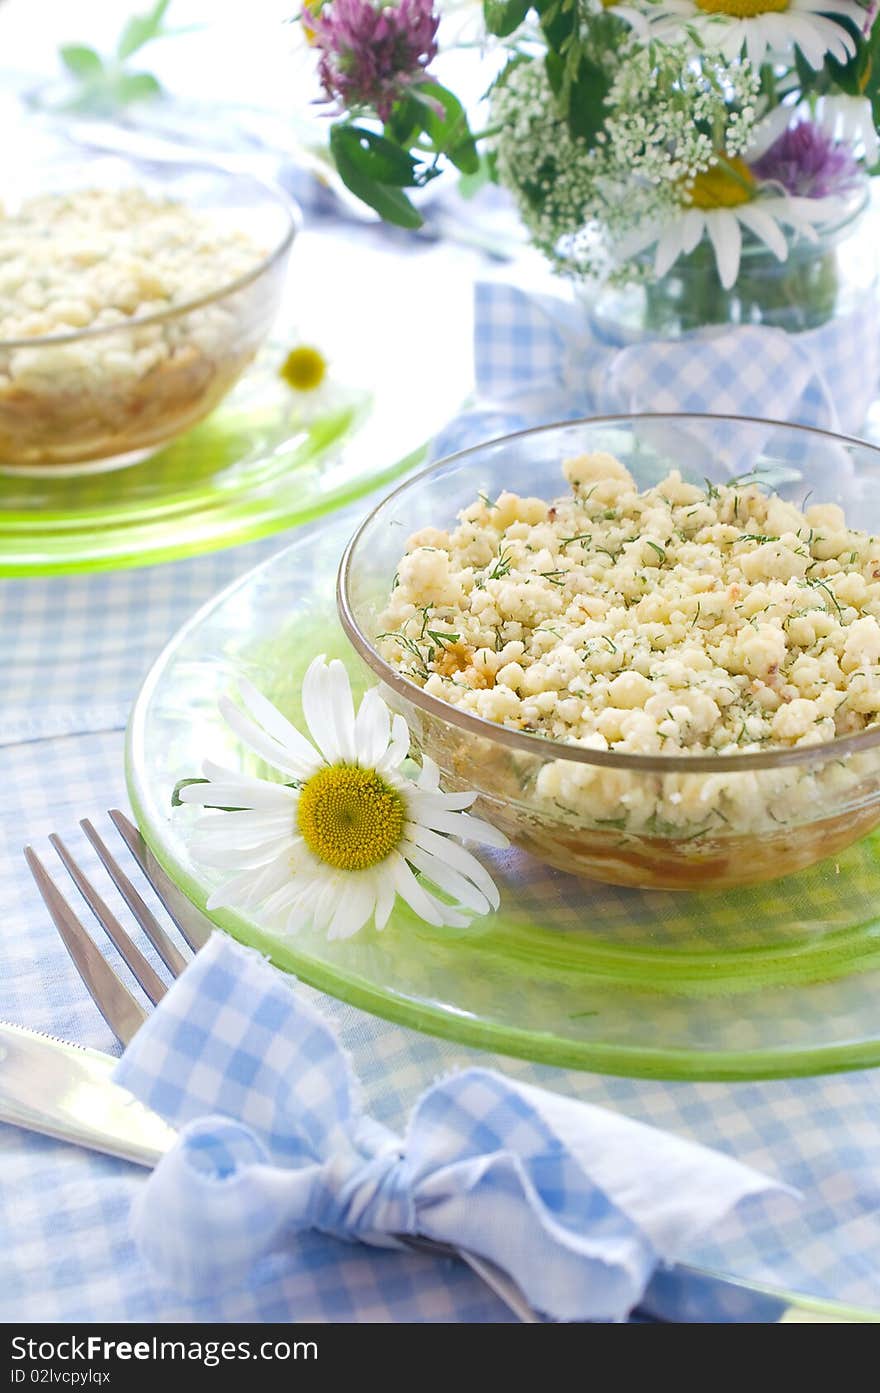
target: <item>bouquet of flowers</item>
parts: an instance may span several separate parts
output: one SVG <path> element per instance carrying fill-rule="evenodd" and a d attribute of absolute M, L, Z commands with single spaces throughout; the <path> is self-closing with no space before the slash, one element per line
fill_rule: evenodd
<path fill-rule="evenodd" d="M 441 17 L 431 0 L 308 0 L 301 21 L 316 54 L 324 97 L 331 104 L 330 153 L 345 185 L 389 221 L 416 228 L 421 218 L 407 191 L 426 185 L 451 164 L 467 176 L 489 178 L 511 191 L 532 240 L 559 271 L 579 280 L 658 284 L 674 266 L 700 278 L 704 316 L 713 318 L 712 297 L 744 292 L 748 250 L 785 262 L 792 243 L 813 242 L 865 201 L 867 180 L 880 152 L 880 24 L 877 0 L 494 0 L 483 0 L 481 41 L 494 62 L 485 128 L 474 134 L 460 99 L 432 77 Z M 787 285 L 778 293 L 820 306 L 828 288 L 814 265 L 804 286 Z"/>

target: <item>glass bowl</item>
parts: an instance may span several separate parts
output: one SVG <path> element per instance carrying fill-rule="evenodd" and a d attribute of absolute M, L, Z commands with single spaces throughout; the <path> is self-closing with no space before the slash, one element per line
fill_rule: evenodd
<path fill-rule="evenodd" d="M 576 420 L 528 430 L 460 452 L 413 477 L 382 502 L 360 527 L 343 556 L 338 579 L 338 610 L 346 635 L 383 685 L 386 700 L 406 717 L 415 747 L 437 761 L 447 788 L 478 790 L 476 810 L 506 833 L 514 845 L 568 873 L 618 885 L 671 890 L 728 889 L 782 877 L 836 854 L 880 823 L 880 725 L 823 744 L 730 755 L 642 755 L 585 749 L 492 723 L 430 695 L 387 663 L 374 645 L 407 537 L 426 526 L 445 527 L 482 492 L 494 498 L 504 490 L 551 500 L 567 492 L 561 470 L 562 460 L 588 451 L 607 451 L 624 463 L 641 489 L 657 484 L 674 467 L 693 483 L 722 483 L 755 471 L 765 488 L 795 503 L 837 503 L 860 529 L 880 534 L 880 448 L 813 429 L 744 418 L 676 415 Z"/>
<path fill-rule="evenodd" d="M 282 191 L 250 175 L 229 172 L 219 166 L 79 152 L 74 159 L 57 156 L 4 169 L 1 200 L 8 215 L 34 196 L 83 190 L 136 188 L 156 197 L 178 201 L 207 215 L 220 229 L 241 231 L 252 238 L 261 253 L 252 270 L 232 281 L 219 274 L 217 288 L 161 312 L 133 315 L 116 324 L 0 341 L 0 469 L 16 473 L 82 473 L 115 468 L 145 458 L 154 448 L 178 436 L 209 414 L 236 382 L 264 340 L 279 307 L 289 254 L 298 224 L 297 211 Z"/>

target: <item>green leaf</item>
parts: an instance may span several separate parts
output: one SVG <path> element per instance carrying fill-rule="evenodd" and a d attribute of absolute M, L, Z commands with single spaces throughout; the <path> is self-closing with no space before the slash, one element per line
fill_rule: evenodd
<path fill-rule="evenodd" d="M 464 174 L 475 174 L 479 167 L 479 156 L 476 144 L 470 131 L 466 112 L 460 101 L 452 92 L 436 83 L 422 84 L 414 95 L 419 102 L 423 129 L 433 143 L 436 150 L 447 155 L 454 165 Z"/>
<path fill-rule="evenodd" d="M 386 221 L 412 230 L 422 225 L 423 220 L 402 189 L 402 185 L 415 185 L 415 160 L 391 141 L 372 132 L 347 124 L 339 124 L 330 129 L 330 148 L 338 173 L 349 190 L 378 213 Z"/>
<path fill-rule="evenodd" d="M 561 109 L 566 116 L 572 135 L 593 146 L 597 133 L 602 129 L 607 112 L 606 100 L 611 84 L 611 74 L 581 53 L 572 72 L 565 59 L 550 51 L 545 60 L 547 73 L 551 88 L 559 101 Z"/>
<path fill-rule="evenodd" d="M 60 47 L 59 54 L 62 61 L 70 72 L 83 79 L 95 79 L 103 73 L 104 67 L 102 59 L 94 49 L 83 45 L 75 44 L 67 44 Z"/>
<path fill-rule="evenodd" d="M 386 135 L 399 146 L 405 149 L 413 144 L 422 128 L 420 104 L 412 95 L 408 94 L 400 100 L 396 102 L 385 126 Z"/>
<path fill-rule="evenodd" d="M 596 64 L 582 55 L 578 67 L 576 79 L 572 86 L 568 113 L 569 125 L 573 135 L 593 144 L 596 136 L 602 128 L 607 114 L 606 99 L 611 87 L 611 75 Z"/>
<path fill-rule="evenodd" d="M 117 58 L 124 60 L 162 33 L 162 22 L 171 0 L 158 0 L 153 9 L 144 14 L 134 15 L 126 22 L 117 45 Z"/>
<path fill-rule="evenodd" d="M 796 71 L 801 92 L 806 94 L 818 87 L 819 76 L 807 61 L 799 48 L 795 47 L 794 54 Z"/>
<path fill-rule="evenodd" d="M 531 6 L 532 0 L 483 0 L 484 22 L 489 33 L 497 37 L 507 37 L 523 22 Z"/>
<path fill-rule="evenodd" d="M 848 31 L 855 44 L 855 54 L 843 65 L 830 55 L 826 55 L 825 65 L 829 75 L 842 92 L 852 96 L 860 95 L 862 88 L 862 80 L 865 69 L 870 60 L 868 44 L 864 40 L 858 27 L 845 16 L 837 15 L 834 20 Z"/>
<path fill-rule="evenodd" d="M 535 0 L 535 7 L 540 15 L 540 25 L 551 51 L 562 53 L 567 43 L 577 36 L 579 21 L 577 7 L 566 7 L 562 0 Z"/>
<path fill-rule="evenodd" d="M 880 18 L 877 18 L 864 44 L 864 59 L 860 82 L 860 92 L 871 102 L 875 125 L 880 126 Z"/>
<path fill-rule="evenodd" d="M 171 804 L 172 808 L 184 806 L 184 801 L 180 796 L 180 791 L 187 786 L 202 784 L 209 784 L 210 780 L 206 778 L 193 777 L 178 780 L 172 792 Z M 214 804 L 207 804 L 203 806 L 227 812 L 244 811 L 238 807 L 231 807 Z"/>
<path fill-rule="evenodd" d="M 183 805 L 183 801 L 180 797 L 180 791 L 185 787 L 200 784 L 206 784 L 210 781 L 206 778 L 192 777 L 190 778 L 184 778 L 177 781 L 172 791 L 171 806 L 175 808 Z"/>
<path fill-rule="evenodd" d="M 113 93 L 117 101 L 122 104 L 152 99 L 160 95 L 162 91 L 161 85 L 154 75 L 146 72 L 119 74 L 114 80 L 112 86 Z"/>
<path fill-rule="evenodd" d="M 341 154 L 346 161 L 374 181 L 401 187 L 415 185 L 416 160 L 392 140 L 369 129 L 343 122 L 331 128 L 330 141 L 331 150 L 335 158 Z"/>

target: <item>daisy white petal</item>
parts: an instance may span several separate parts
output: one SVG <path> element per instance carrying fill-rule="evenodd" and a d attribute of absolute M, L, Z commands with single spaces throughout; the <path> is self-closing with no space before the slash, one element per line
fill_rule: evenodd
<path fill-rule="evenodd" d="M 179 790 L 178 796 L 181 802 L 210 807 L 222 807 L 256 810 L 275 810 L 295 804 L 297 796 L 296 790 L 275 782 L 263 781 L 226 783 L 213 781 L 206 784 L 199 783 L 185 786 Z"/>
<path fill-rule="evenodd" d="M 738 220 L 760 239 L 780 261 L 786 261 L 788 254 L 788 244 L 784 233 L 772 216 L 761 207 L 759 200 L 752 203 L 743 205 L 737 209 Z"/>
<path fill-rule="evenodd" d="M 319 757 L 309 746 L 310 758 L 304 759 L 289 750 L 263 731 L 248 715 L 237 707 L 228 697 L 223 696 L 218 703 L 221 714 L 229 727 L 246 746 L 277 770 L 296 778 L 307 777 L 319 763 Z"/>
<path fill-rule="evenodd" d="M 329 703 L 328 674 L 324 655 L 319 655 L 311 663 L 304 677 L 302 688 L 302 700 L 303 712 L 311 735 L 327 763 L 332 763 L 341 757 L 336 742 L 336 731 Z"/>
<path fill-rule="evenodd" d="M 418 882 L 400 852 L 393 852 L 388 859 L 390 873 L 395 890 L 417 915 L 433 926 L 440 928 L 443 924 L 443 915 L 439 905 L 423 888 Z"/>
<path fill-rule="evenodd" d="M 411 741 L 409 731 L 404 717 L 397 713 L 393 718 L 391 725 L 391 734 L 387 751 L 377 763 L 375 767 L 381 771 L 389 770 L 398 768 L 408 756 Z"/>
<path fill-rule="evenodd" d="M 393 883 L 387 876 L 377 875 L 376 904 L 374 917 L 376 930 L 382 931 L 386 926 L 395 902 L 395 889 Z"/>
<path fill-rule="evenodd" d="M 412 866 L 426 875 L 438 888 L 451 896 L 451 898 L 477 914 L 485 914 L 493 904 L 473 882 L 437 857 L 426 851 L 412 842 L 403 842 L 401 846 L 401 852 Z"/>
<path fill-rule="evenodd" d="M 696 247 L 704 235 L 705 229 L 705 217 L 703 211 L 692 207 L 683 214 L 681 228 L 681 243 L 684 254 L 690 254 Z"/>
<path fill-rule="evenodd" d="M 316 929 L 330 933 L 334 917 L 344 900 L 346 891 L 341 882 L 340 873 L 336 872 L 328 875 L 323 881 L 316 878 L 312 911 L 312 921 Z"/>
<path fill-rule="evenodd" d="M 871 102 L 867 97 L 840 94 L 822 96 L 817 102 L 814 119 L 835 140 L 848 143 L 863 150 L 865 161 L 869 168 L 875 164 L 880 154 L 880 138 L 875 127 Z"/>
<path fill-rule="evenodd" d="M 734 285 L 739 271 L 741 248 L 741 234 L 739 222 L 733 210 L 725 208 L 707 210 L 706 219 L 706 228 L 715 252 L 719 278 L 723 287 L 728 290 Z"/>
<path fill-rule="evenodd" d="M 246 908 L 259 903 L 266 890 L 274 889 L 274 865 L 256 872 L 251 868 L 247 868 L 213 892 L 206 905 L 209 910 L 220 907 Z"/>
<path fill-rule="evenodd" d="M 345 895 L 334 915 L 328 934 L 329 939 L 348 939 L 358 932 L 373 915 L 376 904 L 376 890 L 373 878 L 368 874 L 363 873 L 351 876 L 346 886 Z"/>
<path fill-rule="evenodd" d="M 434 814 L 425 814 L 419 819 L 422 826 L 454 837 L 503 850 L 509 846 L 508 838 L 501 831 L 490 824 L 467 813 L 449 813 L 438 809 Z"/>
<path fill-rule="evenodd" d="M 196 825 L 196 838 L 201 833 L 219 849 L 238 850 L 244 851 L 265 845 L 271 842 L 287 843 L 290 839 L 290 818 L 272 815 L 264 820 L 256 817 L 248 809 L 233 813 L 220 813 L 215 810 L 199 819 Z"/>
<path fill-rule="evenodd" d="M 363 697 L 355 719 L 355 739 L 358 761 L 365 766 L 374 766 L 386 751 L 389 742 L 390 728 L 390 713 L 377 688 L 371 688 Z"/>
<path fill-rule="evenodd" d="M 423 754 L 420 772 L 416 782 L 419 788 L 425 790 L 437 790 L 440 786 L 440 774 L 439 767 L 430 756 Z"/>
<path fill-rule="evenodd" d="M 239 677 L 237 685 L 241 699 L 253 718 L 271 738 L 310 768 L 314 768 L 318 760 L 317 752 L 311 744 L 256 687 L 245 678 Z"/>
<path fill-rule="evenodd" d="M 684 249 L 683 241 L 684 225 L 683 219 L 681 222 L 671 222 L 659 237 L 655 257 L 655 273 L 659 279 L 666 275 L 681 254 Z"/>
<path fill-rule="evenodd" d="M 792 123 L 796 109 L 791 106 L 781 105 L 772 109 L 754 128 L 748 147 L 744 153 L 744 157 L 749 164 L 760 159 Z"/>
<path fill-rule="evenodd" d="M 355 716 L 351 688 L 346 670 L 341 660 L 333 659 L 327 668 L 326 687 L 335 734 L 336 757 L 347 762 L 356 763 Z"/>
<path fill-rule="evenodd" d="M 194 859 L 206 865 L 216 866 L 219 870 L 228 868 L 231 857 L 235 855 L 235 863 L 238 868 L 254 870 L 277 859 L 283 855 L 285 847 L 283 841 L 273 845 L 264 845 L 254 848 L 236 850 L 228 845 L 218 845 L 207 835 L 200 838 L 195 836 L 190 843 L 190 850 Z"/>
<path fill-rule="evenodd" d="M 411 826 L 407 828 L 407 841 L 401 845 L 406 846 L 408 841 L 438 860 L 442 864 L 464 876 L 476 886 L 494 908 L 498 908 L 499 898 L 497 888 L 488 873 L 478 860 L 464 848 L 424 827 L 416 828 Z M 425 869 L 423 864 L 419 869 Z"/>
<path fill-rule="evenodd" d="M 412 815 L 421 820 L 423 816 L 427 818 L 437 811 L 452 812 L 466 810 L 472 805 L 478 795 L 473 791 L 465 791 L 454 793 L 427 792 L 420 789 L 408 789 L 407 796 Z"/>

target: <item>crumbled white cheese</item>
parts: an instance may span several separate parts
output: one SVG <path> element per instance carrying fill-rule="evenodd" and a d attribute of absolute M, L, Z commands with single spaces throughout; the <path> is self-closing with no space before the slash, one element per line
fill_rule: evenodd
<path fill-rule="evenodd" d="M 46 194 L 26 202 L 17 213 L 0 218 L 0 340 L 60 334 L 123 323 L 125 319 L 153 314 L 216 292 L 256 268 L 262 256 L 259 248 L 242 230 L 223 227 L 204 213 L 173 200 L 155 198 L 134 186 L 120 189 L 88 189 L 66 194 Z"/>
<path fill-rule="evenodd" d="M 183 429 L 216 402 L 254 352 L 265 313 L 247 289 L 151 323 L 139 322 L 214 295 L 257 270 L 265 252 L 242 230 L 219 223 L 204 211 L 130 187 L 43 195 L 0 219 L 0 342 L 0 390 L 0 459 L 7 463 L 39 463 L 119 453 Z"/>
<path fill-rule="evenodd" d="M 620 461 L 596 452 L 563 464 L 573 494 L 551 502 L 504 493 L 494 502 L 482 497 L 461 514 L 456 528 L 414 535 L 382 619 L 381 654 L 404 674 L 439 699 L 486 719 L 588 748 L 652 755 L 762 752 L 779 747 L 821 744 L 868 727 L 880 715 L 880 539 L 849 527 L 837 505 L 814 505 L 805 512 L 751 482 L 699 488 L 675 472 L 642 493 Z M 626 813 L 627 826 L 659 819 L 679 829 L 714 812 L 742 826 L 768 816 L 784 822 L 798 782 L 805 800 L 818 795 L 802 768 L 648 780 L 605 767 L 548 760 L 537 781 L 537 794 L 576 811 L 589 808 L 597 820 Z M 824 776 L 845 787 L 859 776 L 855 763 Z"/>

